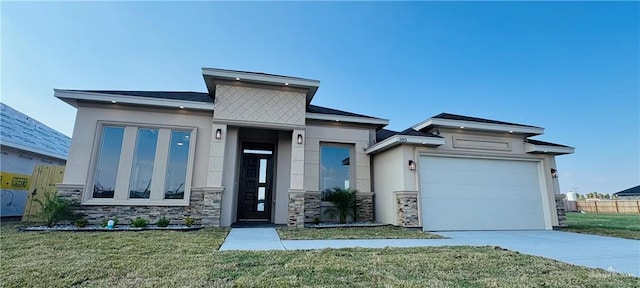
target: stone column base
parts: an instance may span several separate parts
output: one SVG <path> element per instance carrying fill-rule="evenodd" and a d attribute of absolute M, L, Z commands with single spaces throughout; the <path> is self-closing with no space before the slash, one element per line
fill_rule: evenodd
<path fill-rule="evenodd" d="M 357 213 L 356 215 L 357 221 L 374 221 L 374 216 L 373 206 L 374 200 L 373 202 L 374 192 L 357 192 L 356 197 Z"/>
<path fill-rule="evenodd" d="M 300 189 L 289 189 L 288 219 L 288 227 L 293 228 L 304 228 L 305 212 L 305 191 Z"/>
<path fill-rule="evenodd" d="M 203 187 L 202 189 L 204 193 L 204 200 L 202 213 L 202 217 L 201 221 L 202 225 L 210 227 L 220 227 L 220 220 L 222 207 L 221 206 L 222 198 L 222 194 L 224 190 L 224 187 Z"/>
<path fill-rule="evenodd" d="M 395 191 L 394 194 L 396 202 L 397 222 L 397 226 L 408 227 L 420 227 L 418 201 L 418 191 Z"/>
<path fill-rule="evenodd" d="M 565 200 L 566 198 L 564 194 L 555 194 L 555 202 L 556 210 L 558 221 L 558 227 L 567 227 L 566 220 L 566 213 Z"/>
<path fill-rule="evenodd" d="M 318 191 L 307 191 L 304 195 L 304 222 L 314 222 L 316 218 L 321 219 L 321 213 L 320 209 L 321 205 L 321 193 Z"/>

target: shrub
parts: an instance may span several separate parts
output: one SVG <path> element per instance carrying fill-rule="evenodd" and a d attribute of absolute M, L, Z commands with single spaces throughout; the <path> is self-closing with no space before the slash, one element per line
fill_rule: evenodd
<path fill-rule="evenodd" d="M 49 227 L 53 227 L 55 225 L 60 221 L 67 220 L 74 220 L 78 218 L 72 211 L 72 207 L 76 205 L 74 202 L 64 199 L 63 199 L 52 193 L 53 194 L 45 194 L 45 198 L 44 201 L 37 199 L 33 200 L 40 205 L 42 210 L 41 209 L 40 215 L 44 220 Z"/>
<path fill-rule="evenodd" d="M 188 216 L 186 217 L 185 217 L 184 221 L 186 226 L 189 227 L 193 226 L 195 223 L 195 219 Z"/>
<path fill-rule="evenodd" d="M 334 188 L 325 190 L 322 196 L 323 200 L 328 201 L 335 205 L 334 207 L 331 207 L 326 210 L 325 213 L 330 215 L 330 217 L 335 217 L 337 213 L 337 215 L 341 224 L 346 223 L 346 220 L 350 215 L 355 221 L 356 217 L 356 196 L 357 190 L 346 189 L 338 188 Z"/>
<path fill-rule="evenodd" d="M 149 223 L 149 221 L 144 219 L 140 217 L 137 217 L 137 218 L 131 221 L 131 226 L 136 227 L 147 227 Z"/>
<path fill-rule="evenodd" d="M 170 222 L 167 218 L 163 216 L 163 217 L 159 219 L 156 223 L 157 226 L 160 227 L 165 227 L 169 226 Z"/>
<path fill-rule="evenodd" d="M 314 224 L 318 225 L 320 222 L 320 218 L 319 217 L 315 217 L 313 221 Z"/>
<path fill-rule="evenodd" d="M 88 224 L 88 220 L 84 218 L 80 218 L 75 221 L 75 226 L 80 228 L 84 228 Z"/>

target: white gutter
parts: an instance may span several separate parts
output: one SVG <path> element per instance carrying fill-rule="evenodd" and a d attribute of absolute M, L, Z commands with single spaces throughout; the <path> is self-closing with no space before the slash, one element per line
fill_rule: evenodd
<path fill-rule="evenodd" d="M 64 101 L 72 106 L 77 107 L 77 100 L 92 101 L 112 103 L 117 103 L 141 105 L 165 107 L 211 111 L 214 111 L 214 104 L 210 103 L 194 101 L 171 99 L 144 97 L 134 96 L 106 93 L 75 91 L 54 89 L 54 96 Z"/>
<path fill-rule="evenodd" d="M 544 145 L 538 145 L 529 143 L 525 143 L 525 152 L 530 153 L 538 153 L 556 155 L 572 154 L 575 152 L 575 148 L 571 147 L 564 147 Z"/>
<path fill-rule="evenodd" d="M 430 146 L 439 146 L 445 144 L 445 138 L 427 137 L 420 136 L 398 135 L 394 135 L 369 147 L 365 148 L 365 154 L 371 154 L 383 151 L 390 148 L 403 144 L 423 145 Z"/>
<path fill-rule="evenodd" d="M 512 133 L 518 133 L 536 135 L 540 135 L 544 133 L 544 128 L 536 127 L 528 127 L 516 125 L 500 124 L 476 122 L 471 121 L 455 120 L 434 118 L 430 118 L 413 126 L 412 128 L 418 131 L 431 126 L 436 127 L 443 127 L 457 129 L 464 129 L 477 130 Z"/>
<path fill-rule="evenodd" d="M 355 116 L 347 116 L 328 114 L 315 113 L 307 112 L 306 117 L 307 119 L 320 120 L 332 121 L 341 122 L 360 123 L 367 124 L 380 125 L 385 126 L 389 124 L 389 120 L 385 119 L 377 118 L 359 117 Z"/>

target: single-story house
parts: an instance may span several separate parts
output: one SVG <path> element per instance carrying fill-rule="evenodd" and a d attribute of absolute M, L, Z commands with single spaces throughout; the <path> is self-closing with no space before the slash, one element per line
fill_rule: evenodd
<path fill-rule="evenodd" d="M 437 115 L 400 132 L 385 130 L 389 120 L 318 106 L 311 104 L 320 82 L 316 80 L 260 73 L 208 68 L 203 68 L 202 73 L 208 92 L 55 90 L 56 97 L 77 108 L 76 121 L 64 181 L 58 185 L 60 196 L 81 202 L 80 212 L 91 222 L 99 222 L 108 217 L 130 219 L 139 216 L 154 220 L 163 216 L 180 223 L 185 216 L 199 219 L 203 225 L 229 226 L 237 222 L 256 221 L 299 227 L 320 217 L 321 191 L 335 187 L 357 189 L 359 220 L 370 220 L 408 227 L 421 227 L 426 230 L 550 229 L 561 224 L 564 208 L 556 209 L 560 194 L 556 172 L 555 156 L 574 152 L 572 147 L 530 139 L 545 132 L 540 127 L 448 114 Z"/>
<path fill-rule="evenodd" d="M 617 197 L 617 199 L 626 200 L 635 200 L 640 199 L 640 185 L 626 189 L 612 194 Z"/>
<path fill-rule="evenodd" d="M 0 209 L 0 217 L 22 217 L 24 211 L 34 167 L 40 165 L 46 165 L 65 166 L 71 139 L 67 136 L 49 127 L 1 102 L 0 105 L 0 184 L 1 188 Z"/>

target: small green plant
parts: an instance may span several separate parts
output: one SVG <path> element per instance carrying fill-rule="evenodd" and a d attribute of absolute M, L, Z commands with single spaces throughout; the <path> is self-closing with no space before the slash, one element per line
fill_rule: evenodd
<path fill-rule="evenodd" d="M 186 226 L 189 227 L 193 226 L 195 223 L 195 219 L 188 216 L 186 217 L 185 217 L 184 221 Z"/>
<path fill-rule="evenodd" d="M 313 223 L 317 225 L 320 223 L 320 218 L 316 216 L 313 220 Z"/>
<path fill-rule="evenodd" d="M 140 228 L 141 227 L 147 227 L 149 223 L 149 221 L 140 217 L 137 217 L 137 218 L 131 221 L 131 226 Z"/>
<path fill-rule="evenodd" d="M 334 217 L 337 215 L 341 224 L 345 224 L 347 219 L 350 215 L 354 220 L 356 217 L 356 196 L 357 190 L 345 189 L 339 188 L 334 188 L 325 190 L 322 196 L 322 200 L 331 202 L 334 206 L 327 209 L 324 214 L 330 214 L 330 217 Z"/>
<path fill-rule="evenodd" d="M 156 223 L 157 226 L 160 227 L 165 227 L 169 226 L 170 222 L 170 220 L 163 216 L 163 217 L 159 219 Z"/>
<path fill-rule="evenodd" d="M 84 228 L 88 224 L 88 220 L 84 218 L 80 218 L 75 221 L 75 226 L 80 228 Z"/>
<path fill-rule="evenodd" d="M 41 209 L 40 215 L 44 220 L 48 227 L 52 227 L 61 221 L 66 220 L 74 220 L 78 217 L 73 213 L 72 208 L 76 204 L 73 202 L 59 197 L 53 193 L 51 194 L 45 194 L 44 200 L 37 199 L 33 200 L 40 205 L 42 210 Z"/>

